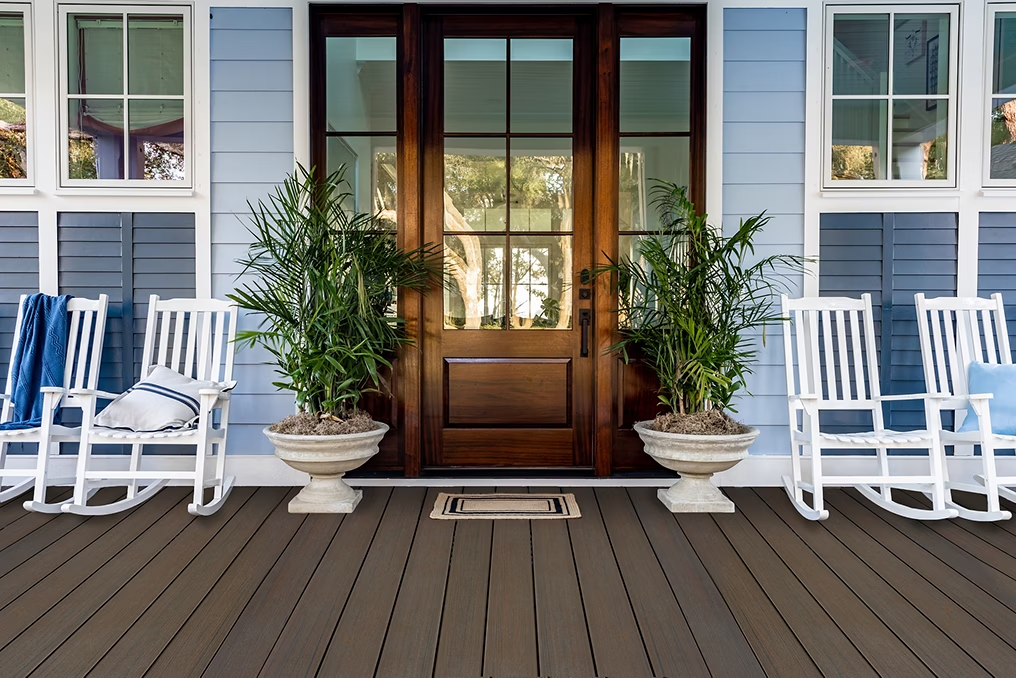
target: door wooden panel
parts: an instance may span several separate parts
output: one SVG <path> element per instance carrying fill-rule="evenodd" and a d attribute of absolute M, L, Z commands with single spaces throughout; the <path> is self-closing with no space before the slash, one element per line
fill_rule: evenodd
<path fill-rule="evenodd" d="M 567 358 L 554 359 L 447 359 L 445 389 L 446 411 L 446 426 L 482 426 L 486 427 L 553 426 L 570 426 L 571 360 Z"/>

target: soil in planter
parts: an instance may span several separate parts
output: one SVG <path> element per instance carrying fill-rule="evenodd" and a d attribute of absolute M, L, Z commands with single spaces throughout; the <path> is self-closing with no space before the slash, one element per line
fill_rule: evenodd
<path fill-rule="evenodd" d="M 670 413 L 658 415 L 651 426 L 653 430 L 670 433 L 694 435 L 737 435 L 749 432 L 750 428 L 734 420 L 721 410 L 709 410 L 709 411 L 687 414 Z"/>
<path fill-rule="evenodd" d="M 317 415 L 309 413 L 301 413 L 290 416 L 270 427 L 271 431 L 275 433 L 298 435 L 337 435 L 361 433 L 375 430 L 379 428 L 370 415 L 364 412 L 359 412 L 347 420 L 333 420 L 329 418 L 322 419 Z"/>

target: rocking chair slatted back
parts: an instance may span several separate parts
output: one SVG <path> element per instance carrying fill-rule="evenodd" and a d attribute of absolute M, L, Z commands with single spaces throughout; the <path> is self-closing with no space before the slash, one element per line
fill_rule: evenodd
<path fill-rule="evenodd" d="M 868 409 L 881 412 L 875 403 L 880 396 L 873 317 L 870 295 L 864 294 L 861 299 L 833 298 L 789 299 L 785 294 L 782 298 L 783 326 L 788 394 L 792 396 L 814 396 L 841 409 Z"/>
<path fill-rule="evenodd" d="M 144 377 L 155 365 L 164 366 L 194 379 L 224 382 L 232 380 L 234 357 L 233 347 L 228 345 L 235 340 L 239 309 L 229 301 L 181 299 L 160 300 L 159 295 L 152 295 L 150 299 L 143 354 Z"/>
<path fill-rule="evenodd" d="M 970 363 L 977 362 L 992 364 L 1012 364 L 1012 359 L 1002 297 L 998 292 L 989 299 L 949 297 L 928 299 L 921 293 L 915 295 L 925 379 L 929 391 L 958 397 L 956 400 L 944 400 L 941 408 L 966 411 L 967 401 L 960 398 L 969 394 L 968 371 Z"/>
<path fill-rule="evenodd" d="M 103 293 L 95 300 L 72 297 L 68 302 L 69 325 L 63 383 L 64 389 L 96 389 L 98 381 L 109 297 Z M 15 325 L 13 346 L 8 370 L 5 394 L 11 396 L 11 379 L 14 367 L 13 360 L 22 329 L 24 303 L 28 295 L 21 295 Z M 0 421 L 9 421 L 13 407 L 10 399 L 5 399 L 0 414 Z M 66 393 L 62 402 L 62 406 L 78 406 L 74 397 Z"/>

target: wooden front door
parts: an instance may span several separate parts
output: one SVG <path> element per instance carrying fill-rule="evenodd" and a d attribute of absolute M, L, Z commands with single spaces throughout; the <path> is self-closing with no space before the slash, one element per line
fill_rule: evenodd
<path fill-rule="evenodd" d="M 594 358 L 591 286 L 582 271 L 592 265 L 593 181 L 593 23 L 590 14 L 509 16 L 434 14 L 423 19 L 423 176 L 424 240 L 443 243 L 449 279 L 446 289 L 425 299 L 423 325 L 423 467 L 591 467 Z"/>

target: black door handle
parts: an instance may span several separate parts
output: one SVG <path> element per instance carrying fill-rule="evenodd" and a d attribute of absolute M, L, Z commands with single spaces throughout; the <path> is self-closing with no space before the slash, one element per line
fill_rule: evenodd
<path fill-rule="evenodd" d="M 580 357 L 589 357 L 589 332 L 591 324 L 591 309 L 579 309 L 579 322 L 581 330 L 581 338 Z"/>

